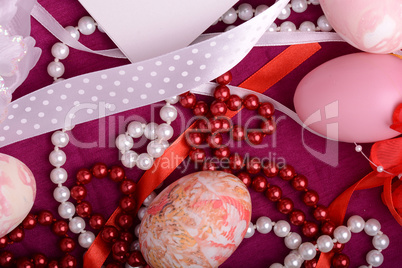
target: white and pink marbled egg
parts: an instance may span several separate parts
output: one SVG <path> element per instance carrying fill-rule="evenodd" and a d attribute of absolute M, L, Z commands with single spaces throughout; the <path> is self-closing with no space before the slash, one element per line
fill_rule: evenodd
<path fill-rule="evenodd" d="M 338 34 L 349 43 L 359 49 L 367 52 L 384 54 L 397 51 L 402 49 L 402 0 L 320 0 L 321 6 L 329 22 Z"/>
<path fill-rule="evenodd" d="M 2 237 L 10 232 L 22 222 L 33 206 L 36 194 L 36 185 L 34 177 L 30 169 L 23 163 L 17 159 L 8 155 L 2 154 L 0 152 L 0 237 Z"/>

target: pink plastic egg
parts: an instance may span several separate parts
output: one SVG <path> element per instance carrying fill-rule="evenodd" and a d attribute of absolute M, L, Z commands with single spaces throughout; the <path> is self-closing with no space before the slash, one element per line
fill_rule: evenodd
<path fill-rule="evenodd" d="M 155 268 L 164 267 L 217 267 L 225 261 L 236 249 L 246 234 L 251 215 L 251 202 L 249 192 L 243 183 L 235 176 L 224 172 L 216 171 L 204 171 L 188 175 L 180 179 L 169 186 L 156 197 L 147 210 L 142 220 L 140 229 L 139 240 L 142 254 L 149 265 Z"/>
<path fill-rule="evenodd" d="M 11 231 L 21 223 L 32 208 L 36 194 L 36 185 L 34 177 L 29 168 L 23 163 L 17 159 L 4 154 L 0 154 L 0 237 L 2 237 Z"/>
<path fill-rule="evenodd" d="M 394 56 L 365 53 L 357 53 L 340 57 L 329 61 L 316 68 L 304 77 L 297 87 L 294 98 L 294 103 L 297 114 L 308 127 L 321 134 L 331 139 L 347 142 L 373 142 L 391 138 L 401 134 L 390 128 L 393 112 L 397 105 L 402 102 L 402 60 Z"/>
<path fill-rule="evenodd" d="M 329 22 L 338 34 L 350 44 L 361 50 L 373 53 L 389 53 L 402 49 L 402 2 L 398 0 L 320 0 L 321 6 Z"/>

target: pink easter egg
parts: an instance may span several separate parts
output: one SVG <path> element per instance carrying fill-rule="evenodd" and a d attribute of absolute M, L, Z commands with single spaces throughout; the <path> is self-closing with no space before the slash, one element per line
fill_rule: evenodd
<path fill-rule="evenodd" d="M 142 254 L 149 265 L 155 268 L 164 267 L 217 267 L 225 261 L 236 249 L 245 235 L 250 221 L 251 213 L 251 201 L 249 193 L 246 187 L 238 178 L 231 174 L 218 171 L 204 171 L 188 175 L 173 183 L 158 195 L 148 208 L 142 220 L 140 228 L 139 239 Z"/>
<path fill-rule="evenodd" d="M 390 128 L 393 112 L 397 105 L 402 102 L 402 60 L 394 56 L 365 53 L 357 53 L 339 57 L 323 64 L 312 71 L 304 77 L 297 87 L 294 98 L 294 103 L 297 114 L 306 125 L 313 130 L 331 139 L 347 142 L 358 142 L 362 143 L 371 142 L 392 138 L 401 134 Z"/>
<path fill-rule="evenodd" d="M 7 155 L 0 153 L 0 237 L 2 237 L 10 232 L 22 222 L 33 206 L 36 194 L 36 185 L 34 177 L 29 168 L 23 163 L 17 159 Z"/>
<path fill-rule="evenodd" d="M 350 44 L 361 50 L 373 53 L 381 53 L 381 54 L 393 52 L 402 49 L 402 2 L 398 0 L 320 0 L 321 6 L 329 22 L 338 34 Z"/>

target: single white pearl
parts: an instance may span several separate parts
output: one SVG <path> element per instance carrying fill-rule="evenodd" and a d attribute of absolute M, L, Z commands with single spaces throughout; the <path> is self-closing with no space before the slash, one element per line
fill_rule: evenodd
<path fill-rule="evenodd" d="M 224 31 L 226 32 L 235 28 L 237 27 L 233 25 L 230 25 L 227 27 L 226 28 Z"/>
<path fill-rule="evenodd" d="M 332 30 L 332 26 L 329 23 L 326 17 L 324 16 L 326 15 L 323 15 L 319 17 L 317 21 L 317 24 L 321 31 L 326 32 L 328 32 Z"/>
<path fill-rule="evenodd" d="M 233 24 L 237 19 L 237 14 L 235 9 L 234 8 L 230 8 L 227 12 L 222 15 L 222 21 L 226 24 Z"/>
<path fill-rule="evenodd" d="M 68 134 L 62 131 L 57 131 L 52 134 L 51 141 L 53 145 L 61 148 L 65 147 L 69 142 L 69 138 Z"/>
<path fill-rule="evenodd" d="M 158 139 L 163 140 L 168 140 L 173 137 L 174 131 L 171 125 L 164 123 L 162 124 L 161 124 L 157 127 L 156 134 L 158 138 Z"/>
<path fill-rule="evenodd" d="M 280 26 L 280 31 L 283 32 L 292 32 L 296 31 L 296 27 L 294 23 L 290 21 L 287 21 L 283 22 Z"/>
<path fill-rule="evenodd" d="M 297 233 L 293 232 L 286 236 L 284 240 L 284 241 L 287 248 L 292 249 L 297 249 L 300 245 L 302 241 L 302 239 L 300 235 Z"/>
<path fill-rule="evenodd" d="M 64 28 L 66 29 L 64 30 L 67 30 L 74 39 L 79 40 L 80 36 L 80 32 L 77 30 L 78 29 L 72 26 L 68 26 Z"/>
<path fill-rule="evenodd" d="M 377 168 L 377 172 L 381 173 L 382 171 L 383 173 L 384 169 L 382 166 L 378 166 Z"/>
<path fill-rule="evenodd" d="M 143 205 L 147 207 L 150 206 L 153 201 L 156 197 L 156 193 L 155 192 L 151 192 L 151 194 L 143 201 Z"/>
<path fill-rule="evenodd" d="M 146 211 L 147 211 L 147 207 L 143 207 L 145 206 L 141 207 L 138 211 L 137 215 L 140 220 L 142 220 L 145 215 Z"/>
<path fill-rule="evenodd" d="M 165 100 L 165 102 L 169 103 L 170 104 L 175 104 L 180 100 L 180 96 L 176 95 L 178 96 L 174 96 Z"/>
<path fill-rule="evenodd" d="M 61 184 L 67 181 L 68 175 L 65 169 L 63 168 L 55 168 L 51 171 L 50 175 L 50 178 L 53 183 L 57 184 Z"/>
<path fill-rule="evenodd" d="M 173 106 L 169 104 L 163 106 L 160 111 L 160 116 L 162 120 L 169 123 L 170 122 L 174 121 L 177 117 L 178 113 L 177 114 L 177 109 Z"/>
<path fill-rule="evenodd" d="M 309 21 L 305 21 L 300 24 L 299 29 L 302 32 L 314 32 L 316 27 L 315 26 L 313 22 Z"/>
<path fill-rule="evenodd" d="M 242 3 L 244 4 L 239 5 L 238 10 L 238 15 L 240 19 L 246 21 L 252 18 L 253 16 L 253 9 L 251 5 L 247 3 Z"/>
<path fill-rule="evenodd" d="M 84 219 L 80 217 L 75 217 L 71 219 L 69 223 L 69 230 L 72 232 L 77 234 L 83 231 L 84 230 L 86 225 Z"/>
<path fill-rule="evenodd" d="M 316 248 L 313 244 L 309 242 L 304 242 L 306 243 L 301 244 L 298 250 L 299 253 L 301 257 L 305 260 L 312 260 L 316 255 Z"/>
<path fill-rule="evenodd" d="M 150 156 L 154 158 L 158 158 L 163 155 L 163 154 L 165 150 L 164 146 L 156 140 L 149 142 L 147 146 L 147 151 Z"/>
<path fill-rule="evenodd" d="M 63 186 L 56 187 L 53 192 L 53 196 L 55 200 L 61 203 L 67 201 L 70 197 L 70 191 L 67 187 Z"/>
<path fill-rule="evenodd" d="M 278 27 L 276 23 L 274 22 L 273 22 L 268 29 L 267 32 L 276 32 Z"/>
<path fill-rule="evenodd" d="M 161 146 L 163 146 L 165 150 L 169 147 L 169 142 L 168 142 L 165 140 L 158 140 L 160 139 L 156 140 L 161 144 L 163 145 Z"/>
<path fill-rule="evenodd" d="M 357 152 L 361 152 L 362 150 L 362 146 L 361 145 L 357 145 L 355 148 L 356 153 Z"/>
<path fill-rule="evenodd" d="M 56 167 L 59 167 L 65 164 L 66 160 L 66 154 L 61 150 L 54 150 L 50 153 L 49 157 L 49 160 L 52 165 Z"/>
<path fill-rule="evenodd" d="M 133 139 L 131 136 L 124 134 L 120 134 L 116 139 L 115 144 L 116 142 L 116 146 L 119 150 L 124 152 L 129 150 L 133 147 L 134 143 Z"/>
<path fill-rule="evenodd" d="M 134 233 L 136 237 L 139 237 L 140 227 L 142 225 L 138 224 L 138 226 L 137 224 L 134 230 Z"/>
<path fill-rule="evenodd" d="M 269 8 L 268 7 L 268 6 L 263 4 L 262 5 L 258 5 L 255 10 L 255 16 L 259 15 L 260 14 Z"/>
<path fill-rule="evenodd" d="M 133 251 L 140 250 L 140 245 L 139 240 L 136 240 L 132 242 L 130 246 L 130 251 Z"/>
<path fill-rule="evenodd" d="M 137 167 L 143 170 L 148 170 L 153 167 L 152 166 L 154 162 L 154 160 L 152 156 L 151 156 L 147 153 L 143 153 L 139 155 L 137 159 Z"/>
<path fill-rule="evenodd" d="M 366 258 L 367 263 L 373 266 L 373 267 L 377 267 L 381 265 L 383 263 L 384 259 L 382 253 L 377 250 L 372 250 L 367 253 Z"/>
<path fill-rule="evenodd" d="M 338 226 L 334 231 L 334 238 L 340 243 L 344 244 L 348 242 L 351 238 L 351 232 L 347 227 L 342 225 L 343 226 Z"/>
<path fill-rule="evenodd" d="M 50 62 L 47 68 L 47 71 L 50 76 L 56 78 L 60 77 L 64 74 L 65 70 L 63 63 L 59 62 L 51 61 L 53 62 Z"/>
<path fill-rule="evenodd" d="M 317 245 L 319 250 L 324 253 L 330 252 L 333 249 L 334 243 L 331 237 L 327 235 L 321 235 L 317 240 Z"/>
<path fill-rule="evenodd" d="M 94 233 L 90 231 L 86 231 L 86 232 L 80 234 L 78 238 L 78 241 L 81 247 L 85 248 L 89 248 L 91 246 L 95 239 L 95 237 Z"/>
<path fill-rule="evenodd" d="M 66 45 L 60 42 L 58 42 L 54 44 L 51 49 L 51 53 L 53 56 L 54 57 L 59 59 L 62 60 L 67 58 L 69 54 L 69 47 Z"/>
<path fill-rule="evenodd" d="M 248 238 L 252 237 L 255 233 L 255 231 L 254 224 L 251 222 L 250 222 L 245 235 L 244 238 Z"/>
<path fill-rule="evenodd" d="M 360 232 L 364 229 L 365 223 L 364 219 L 360 216 L 358 215 L 354 215 L 349 218 L 347 222 L 347 226 L 349 227 L 351 232 L 355 233 L 359 233 Z"/>
<path fill-rule="evenodd" d="M 273 228 L 273 224 L 270 218 L 265 216 L 261 216 L 263 217 L 258 218 L 256 224 L 257 231 L 263 234 L 267 234 L 267 233 L 271 232 L 272 228 Z"/>
<path fill-rule="evenodd" d="M 129 135 L 133 138 L 137 138 L 141 137 L 144 133 L 144 131 L 145 125 L 140 122 L 136 121 L 131 121 L 127 127 L 127 131 Z"/>
<path fill-rule="evenodd" d="M 273 263 L 273 264 L 268 267 L 270 268 L 285 268 L 282 264 L 278 263 Z"/>
<path fill-rule="evenodd" d="M 318 5 L 321 3 L 319 1 L 321 0 L 310 0 L 310 3 L 314 5 Z"/>
<path fill-rule="evenodd" d="M 282 10 L 278 16 L 278 19 L 282 20 L 286 20 L 290 15 L 291 13 L 290 6 L 288 5 L 283 9 Z"/>
<path fill-rule="evenodd" d="M 158 124 L 157 124 L 153 122 L 147 124 L 144 130 L 144 134 L 147 139 L 152 140 L 153 140 L 157 138 L 156 131 Z"/>
<path fill-rule="evenodd" d="M 65 203 L 61 203 L 58 208 L 58 212 L 61 217 L 65 219 L 68 219 L 73 217 L 75 213 L 75 207 L 73 203 L 69 202 L 63 202 Z"/>
<path fill-rule="evenodd" d="M 81 33 L 85 35 L 89 35 L 95 32 L 96 28 L 96 26 L 95 22 L 92 18 L 88 16 L 83 16 L 78 22 L 78 28 Z"/>
<path fill-rule="evenodd" d="M 307 10 L 308 5 L 306 0 L 292 0 L 291 3 L 292 10 L 297 13 L 301 13 Z"/>
<path fill-rule="evenodd" d="M 132 168 L 136 165 L 137 157 L 138 159 L 138 154 L 135 152 L 131 150 L 124 152 L 121 157 L 122 164 L 126 167 L 128 168 Z"/>
<path fill-rule="evenodd" d="M 378 250 L 382 250 L 386 249 L 389 245 L 390 241 L 388 236 L 384 234 L 380 234 L 382 235 L 375 235 L 373 238 L 372 242 L 374 247 Z"/>
<path fill-rule="evenodd" d="M 291 253 L 287 255 L 284 260 L 284 266 L 287 268 L 298 268 L 302 266 L 303 261 L 300 255 L 293 253 Z"/>
<path fill-rule="evenodd" d="M 290 225 L 287 221 L 281 220 L 277 222 L 276 222 L 274 226 L 274 233 L 279 237 L 286 237 L 290 231 Z"/>
<path fill-rule="evenodd" d="M 364 229 L 366 233 L 367 234 L 371 236 L 375 236 L 380 231 L 381 227 L 381 225 L 378 220 L 374 219 L 369 219 L 365 224 Z"/>

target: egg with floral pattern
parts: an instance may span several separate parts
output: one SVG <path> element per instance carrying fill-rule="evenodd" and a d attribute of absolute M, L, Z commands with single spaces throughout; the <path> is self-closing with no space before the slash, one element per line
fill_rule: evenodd
<path fill-rule="evenodd" d="M 22 222 L 33 206 L 36 194 L 36 183 L 33 174 L 27 166 L 16 158 L 0 153 L 0 237 L 2 237 L 10 232 Z"/>
<path fill-rule="evenodd" d="M 231 174 L 218 171 L 203 171 L 188 175 L 171 184 L 157 196 L 148 208 L 142 220 L 140 228 L 139 239 L 142 254 L 149 265 L 155 268 L 162 267 L 218 267 L 234 252 L 246 234 L 251 215 L 251 201 L 249 193 L 246 187 L 238 178 Z"/>

